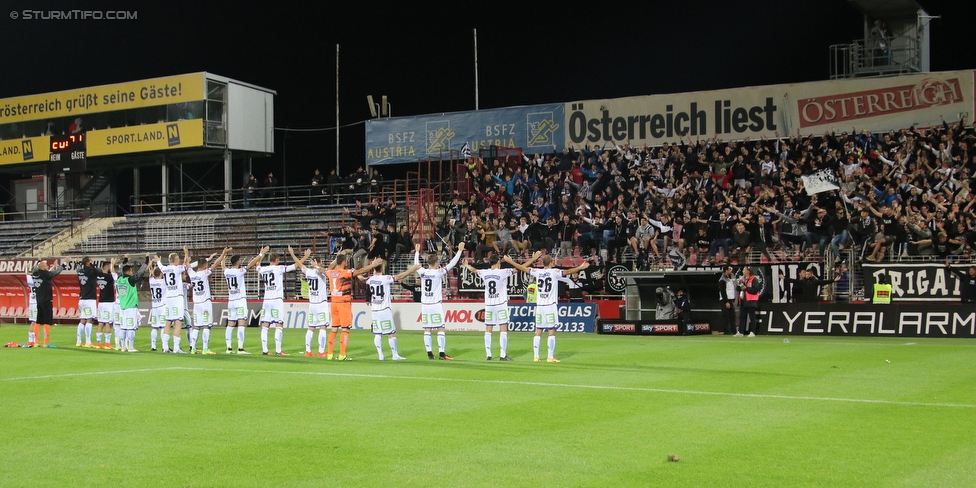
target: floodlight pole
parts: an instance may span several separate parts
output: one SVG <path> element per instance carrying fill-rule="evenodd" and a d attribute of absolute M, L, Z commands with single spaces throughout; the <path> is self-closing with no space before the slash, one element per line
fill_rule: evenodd
<path fill-rule="evenodd" d="M 474 43 L 474 52 L 475 86 L 475 110 L 479 110 L 479 87 L 478 64 L 478 56 L 477 33 L 477 29 L 475 28 L 473 29 Z"/>
<path fill-rule="evenodd" d="M 336 46 L 336 104 L 335 102 L 336 110 L 336 176 L 337 178 L 341 176 L 340 169 L 339 140 L 339 43 Z"/>

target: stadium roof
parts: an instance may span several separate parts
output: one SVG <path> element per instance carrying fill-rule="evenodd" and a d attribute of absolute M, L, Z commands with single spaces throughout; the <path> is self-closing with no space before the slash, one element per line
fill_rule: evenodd
<path fill-rule="evenodd" d="M 853 6 L 865 15 L 875 18 L 884 18 L 914 16 L 919 9 L 925 10 L 915 0 L 848 0 Z"/>

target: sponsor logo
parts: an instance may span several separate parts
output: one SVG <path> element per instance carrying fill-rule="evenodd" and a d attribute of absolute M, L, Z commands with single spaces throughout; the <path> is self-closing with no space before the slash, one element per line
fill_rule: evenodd
<path fill-rule="evenodd" d="M 940 80 L 932 78 L 927 78 L 914 85 L 906 85 L 798 100 L 797 105 L 801 128 L 829 123 L 836 124 L 865 118 L 883 116 L 903 112 L 919 110 L 937 106 L 959 103 L 963 101 L 959 79 Z"/>
<path fill-rule="evenodd" d="M 33 150 L 32 140 L 22 140 L 22 146 L 23 160 L 26 161 L 33 159 L 34 155 Z"/>
<path fill-rule="evenodd" d="M 693 324 L 695 333 L 696 332 L 709 332 L 711 331 L 710 326 L 710 324 L 706 323 L 696 323 L 694 324 Z"/>
<path fill-rule="evenodd" d="M 610 289 L 617 293 L 623 293 L 626 288 L 626 278 L 621 277 L 619 273 L 629 271 L 624 265 L 614 265 L 607 271 L 607 283 Z"/>
<path fill-rule="evenodd" d="M 554 132 L 559 128 L 559 124 L 555 122 L 554 117 L 552 112 L 546 112 L 544 113 L 533 113 L 527 114 L 527 138 L 529 147 L 538 146 L 549 146 L 554 143 L 553 136 Z"/>
<path fill-rule="evenodd" d="M 654 328 L 653 332 L 662 333 L 676 333 L 680 332 L 679 326 L 676 324 L 657 324 L 653 326 Z"/>
<path fill-rule="evenodd" d="M 613 324 L 613 332 L 622 333 L 632 333 L 636 331 L 636 324 Z"/>
<path fill-rule="evenodd" d="M 426 152 L 429 154 L 451 149 L 451 142 L 456 134 L 451 128 L 449 119 L 442 121 L 432 121 L 426 123 L 427 143 Z"/>
<path fill-rule="evenodd" d="M 479 309 L 475 314 L 475 320 L 479 322 L 484 322 L 485 318 L 485 309 Z"/>
<path fill-rule="evenodd" d="M 180 145 L 180 135 L 179 128 L 178 124 L 167 124 L 165 128 L 167 136 L 168 142 L 168 146 L 171 147 Z"/>

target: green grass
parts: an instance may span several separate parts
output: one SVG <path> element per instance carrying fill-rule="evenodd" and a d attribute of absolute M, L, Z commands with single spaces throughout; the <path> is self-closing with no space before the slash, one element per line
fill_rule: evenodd
<path fill-rule="evenodd" d="M 0 349 L 0 405 L 5 433 L 0 438 L 0 486 L 17 486 L 865 486 L 976 486 L 976 342 L 968 340 L 817 338 L 766 338 L 699 337 L 683 338 L 559 335 L 557 352 L 562 364 L 531 363 L 531 335 L 511 333 L 510 363 L 485 362 L 481 333 L 448 333 L 448 349 L 456 361 L 427 361 L 419 332 L 400 332 L 400 349 L 409 362 L 377 362 L 369 333 L 356 330 L 350 340 L 351 362 L 340 363 L 305 357 L 181 356 L 145 352 L 132 354 L 74 348 L 74 327 L 53 328 L 56 349 Z M 304 330 L 285 330 L 285 349 L 297 355 L 304 349 Z M 0 342 L 26 342 L 26 326 L 2 326 Z M 260 351 L 258 330 L 248 329 L 250 351 Z M 148 350 L 149 329 L 138 331 L 137 348 Z M 214 329 L 215 350 L 223 350 L 223 329 Z M 667 462 L 669 454 L 679 455 L 680 462 Z"/>

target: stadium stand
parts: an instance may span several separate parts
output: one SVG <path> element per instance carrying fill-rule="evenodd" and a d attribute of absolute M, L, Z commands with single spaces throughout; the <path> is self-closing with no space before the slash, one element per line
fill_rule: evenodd
<path fill-rule="evenodd" d="M 65 218 L 61 219 L 18 220 L 0 222 L 0 258 L 8 258 L 30 253 L 34 248 L 62 232 L 71 228 L 73 223 L 80 219 L 74 218 Z"/>

